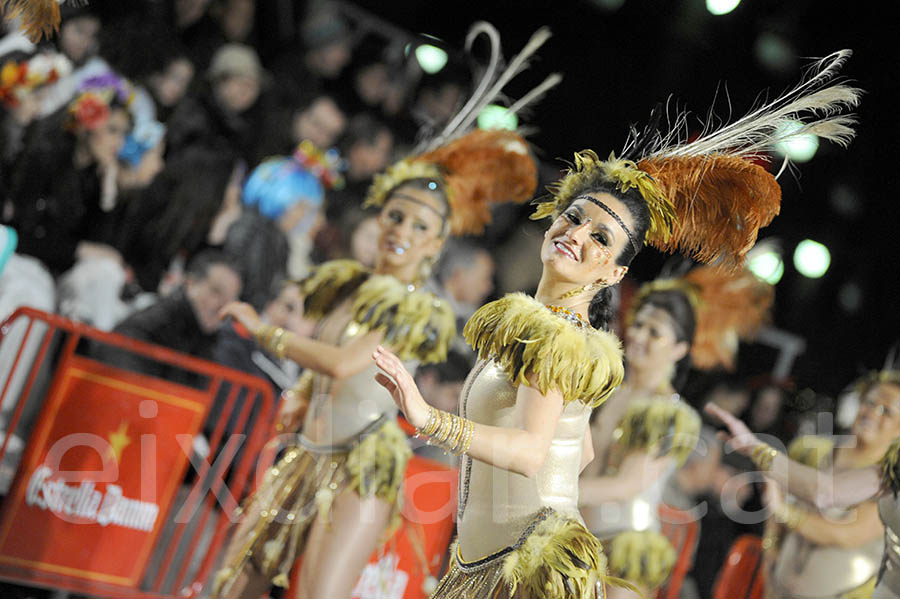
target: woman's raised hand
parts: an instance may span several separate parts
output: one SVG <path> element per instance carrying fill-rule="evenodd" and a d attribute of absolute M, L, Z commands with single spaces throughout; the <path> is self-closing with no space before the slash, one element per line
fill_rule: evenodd
<path fill-rule="evenodd" d="M 720 438 L 725 442 L 730 444 L 733 449 L 750 458 L 753 449 L 762 443 L 756 435 L 747 427 L 745 423 L 727 411 L 715 404 L 711 402 L 705 405 L 704 410 L 706 413 L 716 418 L 726 426 L 728 430 L 719 433 Z"/>
<path fill-rule="evenodd" d="M 422 397 L 413 378 L 398 357 L 382 346 L 378 346 L 373 356 L 377 366 L 383 371 L 375 374 L 375 380 L 390 392 L 397 405 L 403 413 L 409 423 L 418 429 L 423 427 L 427 422 L 430 410 L 428 405 Z"/>
<path fill-rule="evenodd" d="M 256 335 L 259 330 L 264 324 L 255 309 L 249 304 L 241 302 L 231 302 L 221 309 L 219 313 L 219 318 L 223 319 L 230 316 L 246 328 L 252 335 Z"/>

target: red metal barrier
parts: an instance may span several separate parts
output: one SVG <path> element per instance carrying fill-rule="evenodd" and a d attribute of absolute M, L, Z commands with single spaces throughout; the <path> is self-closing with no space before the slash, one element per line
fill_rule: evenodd
<path fill-rule="evenodd" d="M 685 577 L 692 566 L 698 540 L 699 526 L 695 517 L 687 511 L 677 509 L 662 503 L 659 507 L 659 513 L 662 525 L 662 532 L 670 541 L 677 552 L 678 558 L 668 581 L 657 592 L 657 599 L 678 599 Z"/>
<path fill-rule="evenodd" d="M 269 436 L 274 407 L 271 386 L 262 379 L 161 347 L 93 329 L 58 316 L 23 307 L 0 325 L 0 348 L 20 344 L 0 386 L 0 406 L 11 416 L 1 426 L 0 463 L 8 467 L 16 457 L 8 451 L 15 437 L 27 441 L 10 488 L 0 505 L 0 579 L 108 597 L 135 599 L 169 599 L 196 594 L 208 580 L 231 523 L 229 512 L 251 488 L 253 477 L 268 465 L 258 457 Z M 84 355 L 96 343 L 189 373 L 199 384 L 192 386 L 118 368 Z M 192 448 L 215 401 L 223 403 L 214 428 L 207 424 L 209 452 L 202 458 Z M 231 432 L 246 432 L 245 440 Z"/>
<path fill-rule="evenodd" d="M 746 534 L 738 538 L 732 546 L 717 577 L 713 592 L 713 599 L 762 599 L 764 595 L 764 577 L 762 540 L 758 535 Z"/>

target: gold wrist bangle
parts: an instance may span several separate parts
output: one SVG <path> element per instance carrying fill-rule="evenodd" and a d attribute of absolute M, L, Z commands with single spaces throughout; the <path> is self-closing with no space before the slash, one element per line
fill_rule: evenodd
<path fill-rule="evenodd" d="M 467 453 L 469 449 L 474 429 L 474 423 L 469 420 L 464 420 L 464 432 L 461 444 L 454 448 L 454 453 L 457 455 L 462 455 Z"/>
<path fill-rule="evenodd" d="M 795 530 L 805 518 L 805 513 L 801 510 L 791 505 L 784 505 L 773 513 L 776 521 L 782 524 L 791 530 Z"/>
<path fill-rule="evenodd" d="M 433 435 L 434 432 L 437 427 L 437 409 L 429 405 L 429 414 L 428 419 L 423 427 L 417 429 L 417 433 L 422 435 L 429 436 Z"/>
<path fill-rule="evenodd" d="M 778 454 L 778 451 L 766 444 L 759 444 L 752 450 L 751 457 L 752 461 L 760 471 L 765 472 L 769 471 L 775 458 Z"/>

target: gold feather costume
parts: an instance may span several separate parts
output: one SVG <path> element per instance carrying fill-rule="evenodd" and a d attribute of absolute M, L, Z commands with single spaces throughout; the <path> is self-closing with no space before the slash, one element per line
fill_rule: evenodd
<path fill-rule="evenodd" d="M 766 599 L 786 599 L 800 596 L 818 599 L 869 599 L 872 595 L 884 548 L 884 539 L 876 538 L 856 547 L 818 544 L 793 531 L 778 526 L 774 535 L 769 534 L 775 554 L 771 569 L 766 575 Z M 788 457 L 792 460 L 819 470 L 833 470 L 835 445 L 832 439 L 810 435 L 796 438 L 788 447 Z M 853 519 L 853 510 L 832 508 L 824 514 L 831 520 Z"/>
<path fill-rule="evenodd" d="M 513 428 L 517 386 L 532 381 L 542 393 L 554 388 L 564 396 L 564 407 L 546 458 L 537 475 L 528 477 L 463 456 L 461 464 L 458 516 L 458 542 L 452 548 L 450 568 L 431 597 L 438 599 L 537 597 L 552 599 L 590 599 L 603 596 L 607 565 L 599 542 L 584 526 L 577 507 L 578 480 L 584 439 L 592 406 L 600 405 L 623 378 L 621 351 L 617 337 L 564 318 L 528 296 L 516 292 L 482 307 L 471 317 L 463 332 L 480 360 L 467 379 L 459 403 L 459 415 L 476 423 Z"/>
<path fill-rule="evenodd" d="M 244 567 L 250 564 L 277 586 L 286 587 L 293 562 L 303 552 L 306 534 L 316 516 L 328 521 L 331 504 L 340 493 L 349 489 L 364 497 L 375 496 L 393 506 L 389 528 L 383 532 L 386 539 L 399 523 L 405 465 L 411 455 L 406 436 L 396 422 L 397 408 L 389 394 L 373 380 L 376 369 L 373 361 L 371 367 L 340 381 L 308 370 L 293 391 L 310 401 L 305 421 L 296 445 L 289 447 L 242 508 L 243 518 L 235 532 L 233 542 L 214 583 L 213 594 L 226 593 Z M 321 319 L 317 337 L 326 326 L 339 331 L 338 345 L 343 345 L 371 331 L 382 331 L 385 341 L 412 370 L 417 363 L 444 361 L 447 349 L 455 333 L 455 318 L 448 304 L 426 291 L 413 289 L 391 277 L 374 275 L 354 261 L 334 261 L 319 266 L 301 284 L 308 314 Z"/>

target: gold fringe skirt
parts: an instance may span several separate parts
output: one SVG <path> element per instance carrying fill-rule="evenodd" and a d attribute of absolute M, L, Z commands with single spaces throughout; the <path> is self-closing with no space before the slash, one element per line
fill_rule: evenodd
<path fill-rule="evenodd" d="M 644 531 L 627 531 L 620 533 L 608 541 L 604 541 L 604 546 L 608 548 L 609 575 L 624 579 L 650 592 L 663 585 L 669 579 L 677 559 L 677 554 L 668 538 L 658 532 L 646 530 Z"/>
<path fill-rule="evenodd" d="M 299 555 L 303 553 L 307 532 L 317 516 L 329 523 L 331 504 L 339 494 L 348 489 L 363 497 L 375 496 L 393 505 L 389 526 L 384 533 L 385 540 L 395 531 L 400 522 L 401 492 L 407 462 L 411 455 L 406 436 L 394 419 L 383 417 L 367 427 L 353 442 L 340 446 L 315 446 L 303 442 L 288 449 L 276 465 L 269 469 L 255 493 L 246 499 L 241 509 L 243 517 L 235 532 L 221 568 L 217 573 L 213 585 L 213 597 L 227 590 L 245 568 L 250 566 L 271 580 L 273 585 L 287 588 L 291 568 Z"/>
<path fill-rule="evenodd" d="M 606 562 L 600 543 L 581 523 L 550 508 L 545 508 L 540 511 L 515 544 L 474 562 L 463 562 L 456 542 L 451 548 L 450 568 L 431 595 L 432 599 L 605 599 Z"/>

